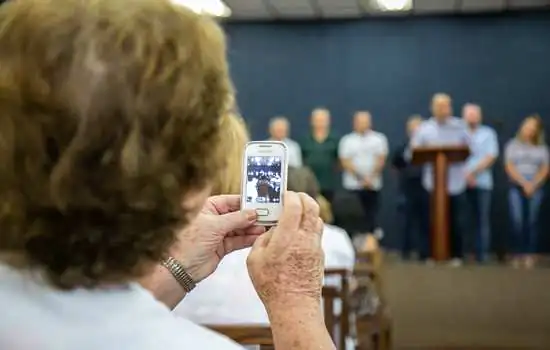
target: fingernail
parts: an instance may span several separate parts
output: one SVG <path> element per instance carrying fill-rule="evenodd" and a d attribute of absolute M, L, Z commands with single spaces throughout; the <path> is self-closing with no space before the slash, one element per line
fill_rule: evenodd
<path fill-rule="evenodd" d="M 257 218 L 257 214 L 255 210 L 246 210 L 245 212 L 246 216 L 249 221 L 255 221 Z"/>

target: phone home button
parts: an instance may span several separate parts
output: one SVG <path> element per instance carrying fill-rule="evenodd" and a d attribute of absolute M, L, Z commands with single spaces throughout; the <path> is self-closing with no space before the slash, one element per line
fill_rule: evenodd
<path fill-rule="evenodd" d="M 256 212 L 258 216 L 268 216 L 269 214 L 269 210 L 265 208 L 259 208 L 261 209 L 256 209 Z"/>

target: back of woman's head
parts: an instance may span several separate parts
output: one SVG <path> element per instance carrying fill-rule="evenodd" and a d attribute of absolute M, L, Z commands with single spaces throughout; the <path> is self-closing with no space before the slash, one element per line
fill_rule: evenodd
<path fill-rule="evenodd" d="M 333 221 L 332 211 L 329 203 L 320 193 L 320 186 L 314 173 L 308 167 L 289 167 L 288 172 L 288 177 L 287 186 L 288 190 L 296 192 L 302 192 L 307 194 L 318 201 L 320 208 L 320 216 L 327 224 Z"/>
<path fill-rule="evenodd" d="M 305 167 L 289 167 L 288 172 L 288 177 L 287 186 L 288 190 L 296 192 L 302 192 L 308 194 L 310 197 L 315 198 L 320 194 L 319 184 L 313 172 L 309 168 Z"/>
<path fill-rule="evenodd" d="M 95 286 L 102 283 L 127 281 L 143 275 L 163 256 L 175 239 L 175 227 L 186 222 L 195 208 L 182 207 L 182 199 L 207 187 L 222 164 L 219 148 L 220 116 L 224 113 L 231 90 L 225 59 L 225 47 L 222 31 L 212 21 L 163 0 L 136 0 L 129 6 L 127 0 L 26 0 L 8 2 L 0 7 L 0 199 L 0 253 L 23 267 L 38 267 L 46 272 L 51 282 L 60 287 Z"/>
<path fill-rule="evenodd" d="M 216 195 L 223 194 L 239 194 L 241 189 L 241 183 L 243 156 L 246 144 L 249 140 L 249 135 L 244 121 L 239 115 L 232 113 L 228 113 L 222 117 L 221 126 L 222 133 L 220 143 L 226 157 L 225 161 L 225 165 L 223 169 L 215 174 L 213 185 L 212 194 Z"/>

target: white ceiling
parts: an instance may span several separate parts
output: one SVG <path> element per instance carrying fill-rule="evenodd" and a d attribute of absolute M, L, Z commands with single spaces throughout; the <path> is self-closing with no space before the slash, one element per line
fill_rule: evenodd
<path fill-rule="evenodd" d="M 550 0 L 413 0 L 413 6 L 411 11 L 398 13 L 394 12 L 388 13 L 383 13 L 374 6 L 377 0 L 224 0 L 232 11 L 231 20 L 274 20 L 297 19 L 321 19 L 358 18 L 368 16 L 388 15 L 435 14 L 449 14 L 495 12 L 514 10 L 532 10 L 550 8 Z"/>

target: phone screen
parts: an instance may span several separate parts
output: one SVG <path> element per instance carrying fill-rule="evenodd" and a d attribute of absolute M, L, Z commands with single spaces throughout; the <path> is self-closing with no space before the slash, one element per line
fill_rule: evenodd
<path fill-rule="evenodd" d="M 243 161 L 242 185 L 241 194 L 241 209 L 254 209 L 258 216 L 258 223 L 262 225 L 272 225 L 277 223 L 282 212 L 282 207 L 284 200 L 284 194 L 286 187 L 287 165 L 287 148 L 284 143 L 273 141 L 252 141 L 247 144 Z"/>
<path fill-rule="evenodd" d="M 245 193 L 246 203 L 255 204 L 277 204 L 281 202 L 282 173 L 283 161 L 281 156 L 247 156 L 246 181 Z"/>

